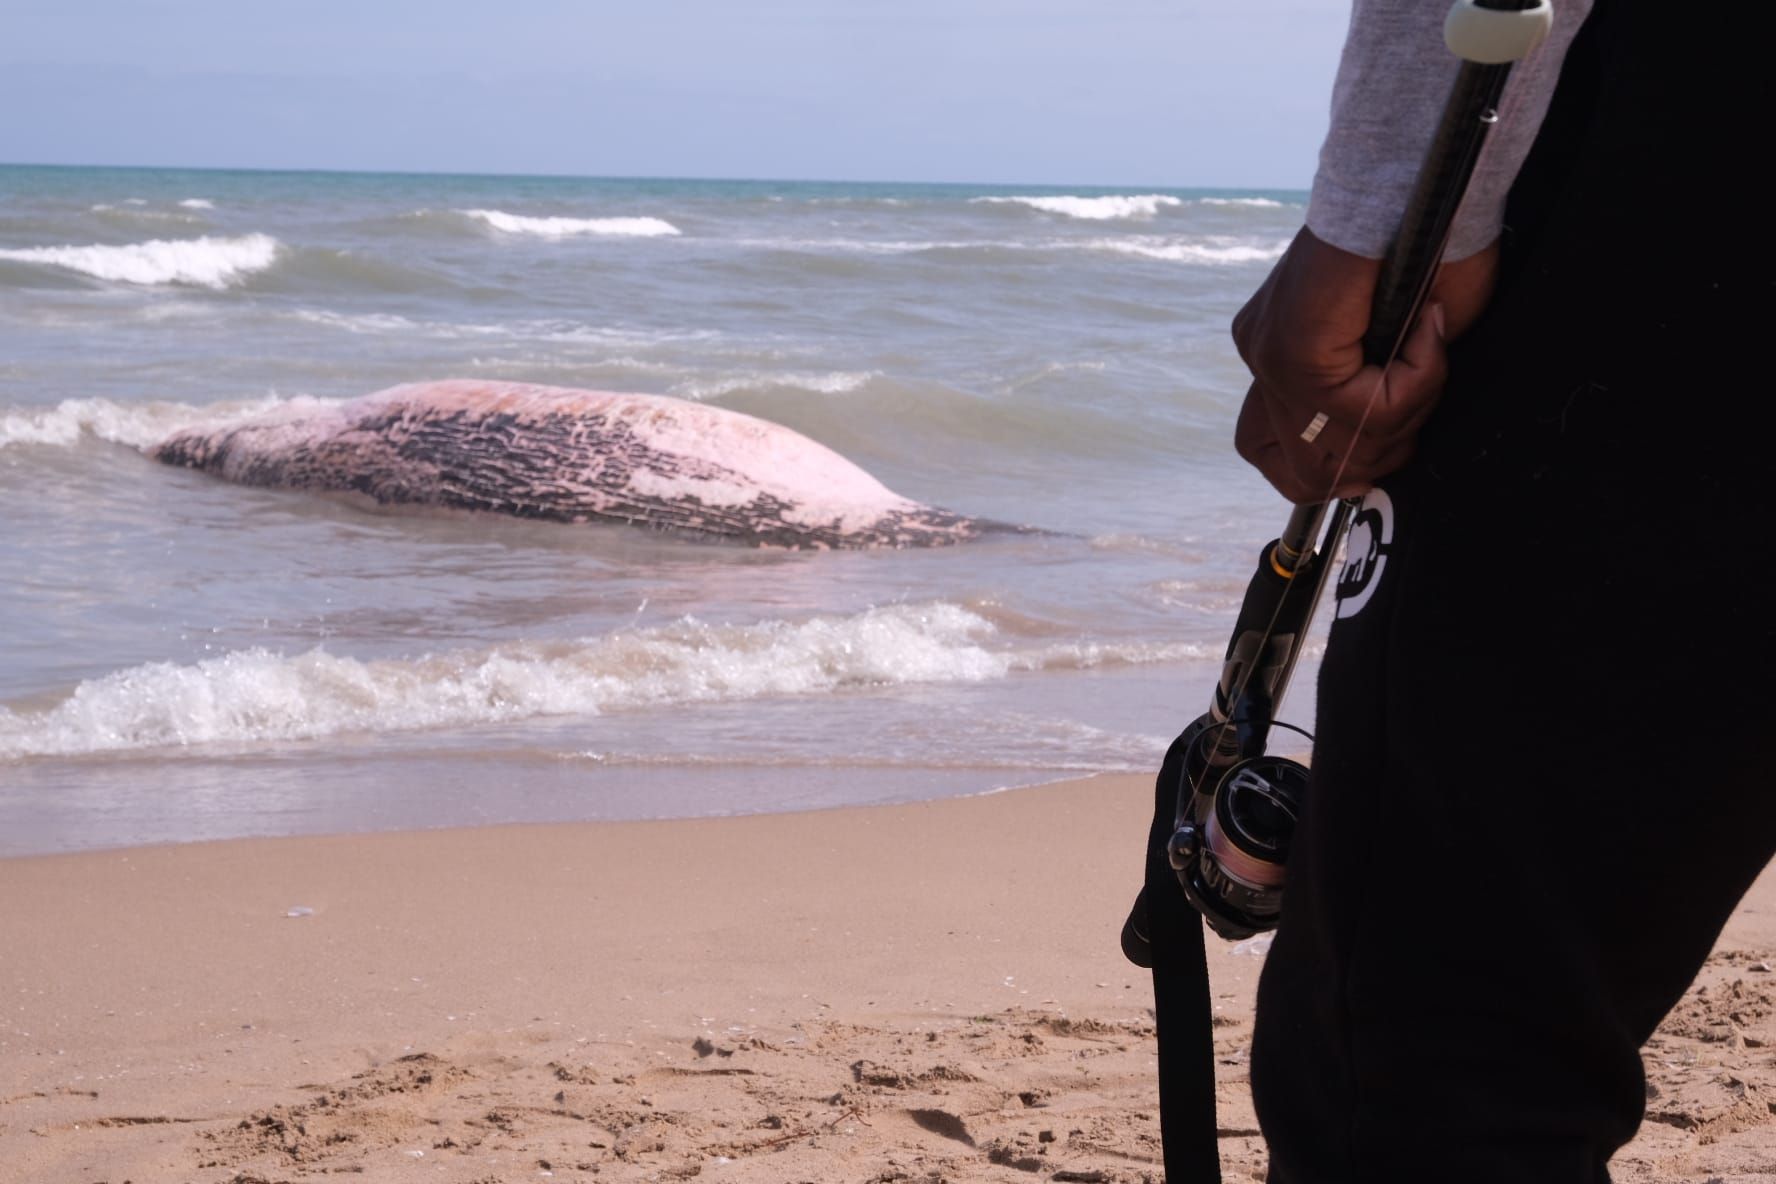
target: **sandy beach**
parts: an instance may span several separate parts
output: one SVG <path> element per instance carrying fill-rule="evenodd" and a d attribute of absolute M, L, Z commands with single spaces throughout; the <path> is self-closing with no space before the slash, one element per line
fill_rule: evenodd
<path fill-rule="evenodd" d="M 1141 777 L 1106 777 L 980 797 L 901 806 L 677 822 L 528 826 L 168 846 L 0 860 L 0 1181 L 250 1184 L 345 1176 L 374 1181 L 910 1181 L 1160 1181 L 1150 985 L 1117 951 L 1116 934 L 1136 881 L 1149 792 Z M 1752 1181 L 1776 1177 L 1776 879 L 1768 874 L 1734 918 L 1699 982 L 1649 1048 L 1649 1121 L 1615 1166 L 1619 1181 Z M 1221 1038 L 1223 1160 L 1229 1180 L 1262 1179 L 1264 1159 L 1244 1081 L 1260 952 L 1211 949 Z"/>

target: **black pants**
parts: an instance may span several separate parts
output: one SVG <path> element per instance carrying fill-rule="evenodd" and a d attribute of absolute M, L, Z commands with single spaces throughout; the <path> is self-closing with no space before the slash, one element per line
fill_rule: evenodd
<path fill-rule="evenodd" d="M 1251 1069 L 1255 1103 L 1271 1149 L 1273 1181 L 1607 1182 L 1607 1158 L 1635 1133 L 1645 1102 L 1639 1048 L 1693 978 L 1734 905 L 1776 849 L 1772 640 L 1776 411 L 1772 405 L 1767 218 L 1749 175 L 1768 106 L 1751 35 L 1629 0 L 1600 0 L 1565 67 L 1553 109 L 1512 197 L 1503 278 L 1488 315 L 1455 352 L 1451 385 L 1414 461 L 1365 506 L 1321 677 L 1311 796 L 1292 851 L 1284 917 L 1261 980 Z M 1162 1098 L 1199 1070 L 1166 1059 L 1163 1001 Z"/>

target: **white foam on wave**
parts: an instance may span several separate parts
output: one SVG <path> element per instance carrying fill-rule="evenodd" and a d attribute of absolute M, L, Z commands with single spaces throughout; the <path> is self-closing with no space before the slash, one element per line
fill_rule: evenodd
<path fill-rule="evenodd" d="M 1275 260 L 1287 248 L 1287 240 L 1258 240 L 1219 236 L 1184 237 L 1151 235 L 1133 235 L 1122 238 L 1049 238 L 1037 240 L 947 240 L 778 239 L 736 240 L 736 245 L 766 249 L 882 255 L 933 254 L 948 252 L 993 252 L 1020 253 L 1102 251 L 1184 263 L 1219 265 Z"/>
<path fill-rule="evenodd" d="M 1198 199 L 1199 204 L 1217 206 L 1243 206 L 1265 208 L 1281 208 L 1284 203 L 1273 199 L 1258 197 L 1239 197 L 1233 198 L 1211 197 L 1205 197 Z"/>
<path fill-rule="evenodd" d="M 1063 669 L 1212 656 L 1200 646 L 1064 643 L 1014 650 L 993 647 L 993 623 L 966 607 L 940 602 L 875 608 L 853 615 L 739 625 L 711 625 L 687 618 L 671 625 L 570 642 L 519 644 L 410 659 L 360 660 L 315 649 L 291 657 L 256 648 L 188 664 L 152 663 L 83 682 L 63 702 L 43 710 L 0 711 L 0 759 L 308 739 L 341 734 L 450 727 L 686 703 L 820 693 L 876 686 L 993 680 L 1021 670 Z"/>
<path fill-rule="evenodd" d="M 948 249 L 964 249 L 978 247 L 1004 247 L 1014 249 L 1021 245 L 1015 242 L 993 242 L 980 240 L 883 240 L 835 238 L 749 238 L 730 240 L 732 245 L 745 248 L 805 252 L 831 252 L 888 255 L 905 254 Z"/>
<path fill-rule="evenodd" d="M 1182 205 L 1181 198 L 1161 194 L 1141 195 L 1073 196 L 993 196 L 972 198 L 971 202 L 982 204 L 1020 204 L 1045 212 L 1083 220 L 1150 219 L 1162 208 Z"/>
<path fill-rule="evenodd" d="M 1215 236 L 1198 239 L 1177 239 L 1152 236 L 1138 236 L 1129 238 L 1095 239 L 1081 245 L 1089 249 L 1164 261 L 1204 265 L 1232 265 L 1273 261 L 1281 257 L 1288 245 L 1286 240 L 1261 242 Z"/>
<path fill-rule="evenodd" d="M 640 237 L 676 236 L 681 233 L 677 227 L 663 219 L 643 216 L 593 218 L 518 215 L 492 209 L 470 209 L 458 212 L 478 220 L 503 233 L 558 238 L 586 235 Z"/>
<path fill-rule="evenodd" d="M 833 371 L 825 372 L 751 372 L 724 375 L 718 378 L 694 378 L 675 384 L 670 392 L 677 397 L 699 400 L 715 398 L 741 390 L 776 389 L 802 390 L 823 394 L 843 394 L 858 390 L 881 373 L 876 371 Z"/>
<path fill-rule="evenodd" d="M 231 238 L 211 237 L 177 240 L 155 240 L 123 245 L 62 246 L 0 250 L 0 259 L 65 268 L 103 280 L 145 285 L 187 284 L 219 289 L 273 266 L 282 247 L 275 238 L 260 233 Z"/>
<path fill-rule="evenodd" d="M 119 403 L 105 398 L 66 399 L 50 407 L 0 410 L 0 450 L 15 446 L 72 447 L 86 437 L 141 449 L 149 447 L 175 432 L 202 427 L 220 429 L 282 406 L 313 410 L 336 405 L 339 401 L 306 397 L 268 396 L 201 406 L 174 402 Z"/>
<path fill-rule="evenodd" d="M 180 201 L 176 204 L 184 208 L 198 210 L 210 210 L 215 208 L 214 203 L 208 199 L 200 198 L 188 198 Z"/>

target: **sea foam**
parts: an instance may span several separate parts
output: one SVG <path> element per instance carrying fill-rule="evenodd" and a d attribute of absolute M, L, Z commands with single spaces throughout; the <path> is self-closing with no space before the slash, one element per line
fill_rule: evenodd
<path fill-rule="evenodd" d="M 155 240 L 123 245 L 62 246 L 0 250 L 0 259 L 60 267 L 104 280 L 144 285 L 186 284 L 221 289 L 273 265 L 282 247 L 276 239 L 262 233 L 230 238 L 208 237 L 179 240 Z"/>
<path fill-rule="evenodd" d="M 556 238 L 587 235 L 642 237 L 676 236 L 681 233 L 677 227 L 663 219 L 638 216 L 625 217 L 581 218 L 517 215 L 498 210 L 470 209 L 459 212 L 504 233 Z"/>
<path fill-rule="evenodd" d="M 1199 204 L 1215 206 L 1243 206 L 1265 208 L 1281 208 L 1283 203 L 1273 199 L 1258 197 L 1240 197 L 1232 198 L 1210 197 L 1205 197 L 1198 199 Z"/>
<path fill-rule="evenodd" d="M 61 703 L 43 710 L 0 711 L 0 759 L 204 745 L 303 740 L 340 734 L 450 727 L 686 703 L 822 693 L 872 686 L 992 680 L 1020 670 L 1063 669 L 1212 656 L 1196 645 L 1055 643 L 1012 649 L 996 647 L 994 623 L 968 607 L 940 602 L 881 607 L 850 615 L 720 626 L 686 618 L 670 625 L 575 641 L 519 644 L 406 659 L 361 660 L 316 649 L 288 657 L 259 647 L 187 664 L 149 663 L 81 683 Z"/>
<path fill-rule="evenodd" d="M 1182 205 L 1181 198 L 1162 194 L 1141 195 L 1073 196 L 990 196 L 971 199 L 976 204 L 1020 204 L 1045 212 L 1083 220 L 1150 219 L 1162 208 Z"/>
<path fill-rule="evenodd" d="M 1096 239 L 1082 245 L 1089 249 L 1171 262 L 1214 265 L 1231 265 L 1273 261 L 1281 257 L 1288 247 L 1287 240 L 1257 241 L 1211 236 L 1201 239 L 1176 239 L 1151 236 L 1139 236 L 1130 238 Z"/>
<path fill-rule="evenodd" d="M 338 401 L 303 397 L 288 399 L 277 396 L 207 405 L 195 405 L 173 402 L 118 403 L 104 398 L 71 398 L 43 408 L 14 408 L 0 411 L 0 450 L 14 446 L 71 447 L 88 438 L 144 449 L 175 432 L 201 427 L 220 428 L 252 418 L 279 406 L 321 409 Z"/>

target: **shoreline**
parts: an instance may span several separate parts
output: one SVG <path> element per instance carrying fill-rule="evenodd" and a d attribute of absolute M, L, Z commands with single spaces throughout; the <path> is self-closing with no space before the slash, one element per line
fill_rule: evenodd
<path fill-rule="evenodd" d="M 1151 986 L 1117 949 L 1117 933 L 1136 886 L 1152 791 L 1148 777 L 1125 775 L 900 805 L 656 822 L 567 823 L 178 844 L 0 860 L 0 1106 L 0 1179 L 251 1184 L 350 1174 L 373 1180 L 821 1181 L 1158 1181 Z M 1652 1119 L 1614 1165 L 1618 1182 L 1750 1180 L 1776 1168 L 1776 1073 L 1766 1052 L 1776 1032 L 1776 877 L 1766 875 L 1735 917 L 1702 979 L 1648 1049 Z M 1211 943 L 1226 1177 L 1260 1179 L 1264 1158 L 1244 1083 L 1253 991 L 1263 960 Z"/>
<path fill-rule="evenodd" d="M 142 828 L 159 795 L 127 788 L 139 775 L 139 765 L 121 762 L 81 789 L 30 782 L 12 788 L 18 800 L 10 803 L 0 788 L 0 862 L 221 843 L 339 838 L 517 827 L 696 822 L 902 806 L 1003 794 L 1104 777 L 1147 776 L 1111 770 L 1087 773 L 1071 770 L 810 763 L 780 766 L 739 761 L 654 767 L 641 763 L 608 767 L 627 783 L 613 795 L 606 784 L 590 800 L 574 791 L 588 771 L 553 756 L 516 764 L 533 766 L 516 779 L 468 792 L 449 779 L 465 767 L 458 759 L 412 759 L 399 755 L 385 761 L 320 759 L 320 780 L 284 787 L 300 765 L 277 756 L 267 762 L 280 770 L 268 778 L 255 778 L 248 757 L 219 762 L 215 782 L 252 783 L 257 793 L 272 785 L 271 802 L 244 800 L 205 814 L 164 815 L 157 833 Z M 756 781 L 763 776 L 775 777 L 775 801 L 740 803 L 726 812 L 709 809 L 735 783 Z M 383 775 L 373 800 L 348 800 L 337 790 L 379 772 Z M 82 809 L 110 809 L 97 842 L 75 842 L 70 834 L 94 829 Z M 57 792 L 68 821 L 38 812 L 46 794 Z M 632 815 L 633 804 L 654 788 L 650 800 L 664 808 L 658 815 Z M 240 820 L 282 816 L 282 825 L 262 831 L 244 830 Z M 846 784 L 840 792 L 826 788 L 841 774 Z M 503 811 L 493 814 L 486 803 L 501 798 Z M 429 812 L 439 821 L 418 821 Z"/>
<path fill-rule="evenodd" d="M 489 825 L 709 818 L 907 803 L 1156 769 L 1175 726 L 1171 702 L 1209 697 L 1209 665 L 1188 659 L 1032 674 L 1018 670 L 1001 679 L 907 684 L 820 696 L 789 694 L 525 719 L 463 733 L 429 729 L 235 746 L 225 744 L 29 758 L 4 764 L 10 776 L 0 777 L 0 858 L 194 841 L 390 832 Z M 983 739 L 983 719 L 1007 725 Z"/>

